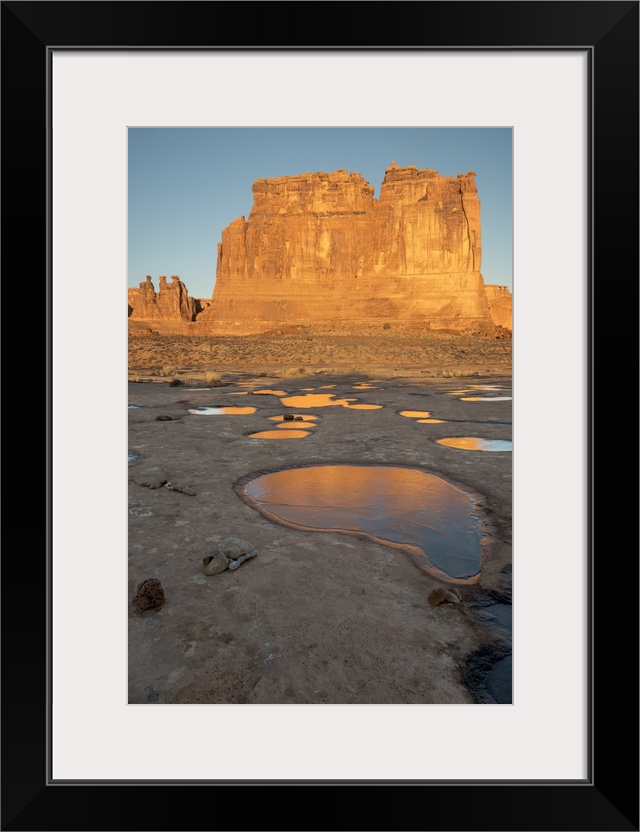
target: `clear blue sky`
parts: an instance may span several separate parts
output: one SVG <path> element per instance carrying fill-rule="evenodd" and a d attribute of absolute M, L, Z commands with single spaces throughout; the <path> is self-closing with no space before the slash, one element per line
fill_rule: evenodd
<path fill-rule="evenodd" d="M 507 128 L 130 128 L 128 132 L 128 286 L 135 287 L 150 274 L 157 289 L 159 275 L 179 275 L 193 298 L 211 298 L 215 282 L 217 246 L 224 228 L 241 214 L 248 218 L 252 205 L 252 184 L 256 179 L 342 169 L 359 173 L 373 186 L 378 197 L 385 170 L 394 160 L 399 166 L 414 165 L 434 169 L 447 177 L 475 170 L 481 209 L 483 255 L 481 270 L 486 284 L 512 285 L 512 130 Z"/>

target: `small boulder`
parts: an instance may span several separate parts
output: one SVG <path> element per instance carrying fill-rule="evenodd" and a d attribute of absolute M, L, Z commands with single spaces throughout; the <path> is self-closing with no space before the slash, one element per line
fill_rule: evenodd
<path fill-rule="evenodd" d="M 142 581 L 138 584 L 136 594 L 131 601 L 140 611 L 144 611 L 158 608 L 164 604 L 165 600 L 165 594 L 161 583 L 158 579 L 150 578 Z"/>
<path fill-rule="evenodd" d="M 132 477 L 133 482 L 141 486 L 153 489 L 158 489 L 167 482 L 167 477 L 165 473 L 156 468 L 151 468 L 137 474 Z"/>
<path fill-rule="evenodd" d="M 222 553 L 229 559 L 235 559 L 254 550 L 254 546 L 245 540 L 240 539 L 233 537 L 228 537 L 221 542 L 218 547 L 218 551 Z"/>
<path fill-rule="evenodd" d="M 214 555 L 203 558 L 204 573 L 207 575 L 214 575 L 226 570 L 229 566 L 229 559 L 221 552 L 219 552 Z"/>
<path fill-rule="evenodd" d="M 461 596 L 459 591 L 455 586 L 447 589 L 443 587 L 438 587 L 430 593 L 427 600 L 431 605 L 436 606 L 446 603 L 454 603 L 459 604 L 461 601 Z"/>
<path fill-rule="evenodd" d="M 172 419 L 171 415 L 162 414 L 155 417 L 155 421 L 171 421 Z"/>
<path fill-rule="evenodd" d="M 293 421 L 294 419 L 294 415 L 288 413 L 283 415 L 283 421 Z"/>
<path fill-rule="evenodd" d="M 184 382 L 182 380 L 178 379 L 172 379 L 172 380 L 169 384 L 170 387 L 175 387 L 184 386 Z"/>

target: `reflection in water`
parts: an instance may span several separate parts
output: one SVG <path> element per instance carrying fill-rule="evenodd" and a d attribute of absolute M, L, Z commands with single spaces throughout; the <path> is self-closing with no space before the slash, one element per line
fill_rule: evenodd
<path fill-rule="evenodd" d="M 479 575 L 482 536 L 478 529 L 478 521 L 472 512 L 474 497 L 434 475 L 405 467 L 326 465 L 286 470 L 260 476 L 250 481 L 244 488 L 243 493 L 274 520 L 313 531 L 329 530 L 364 534 L 378 541 L 408 548 L 425 570 L 467 582 Z"/>
<path fill-rule="evenodd" d="M 512 397 L 508 396 L 500 397 L 485 397 L 471 396 L 469 397 L 463 397 L 459 400 L 464 401 L 511 401 Z"/>
<path fill-rule="evenodd" d="M 336 399 L 334 394 L 320 394 L 316 393 L 296 396 L 290 396 L 280 399 L 281 403 L 287 407 L 300 408 L 310 408 L 332 406 L 341 406 L 345 408 L 362 410 L 367 409 L 378 409 L 382 407 L 381 405 L 364 404 L 351 404 L 358 401 L 356 398 L 350 398 Z"/>
<path fill-rule="evenodd" d="M 267 439 L 283 439 L 302 438 L 310 435 L 309 431 L 297 429 L 293 430 L 281 431 L 276 429 L 271 431 L 265 431 L 249 434 L 250 438 Z M 283 425 L 279 425 L 278 427 L 283 427 Z"/>
<path fill-rule="evenodd" d="M 307 394 L 300 396 L 290 396 L 281 399 L 281 403 L 288 407 L 297 408 L 306 408 L 332 406 L 343 406 L 358 400 L 354 398 L 348 399 L 336 399 L 334 394 Z"/>
<path fill-rule="evenodd" d="M 287 394 L 286 391 L 280 390 L 276 390 L 265 389 L 261 390 L 252 391 L 254 395 L 272 395 L 283 396 Z"/>
<path fill-rule="evenodd" d="M 298 421 L 279 422 L 276 426 L 279 429 L 285 429 L 289 430 L 296 429 L 303 429 L 307 430 L 316 427 L 316 422 L 307 422 L 306 424 L 302 424 Z"/>
<path fill-rule="evenodd" d="M 408 411 L 401 411 L 400 415 L 407 417 L 416 418 L 418 423 L 431 424 L 437 424 L 444 423 L 444 420 L 437 419 L 433 418 L 417 418 L 418 417 L 430 417 L 430 411 Z"/>
<path fill-rule="evenodd" d="M 493 451 L 512 451 L 512 442 L 508 440 L 488 439 L 476 437 L 453 437 L 449 438 L 436 439 L 436 442 L 449 447 L 466 450 Z"/>
<path fill-rule="evenodd" d="M 481 385 L 471 385 L 474 390 L 497 391 L 503 391 L 507 388 L 501 386 Z"/>
<path fill-rule="evenodd" d="M 244 415 L 251 414 L 256 412 L 256 408 L 250 407 L 223 406 L 219 407 L 200 407 L 187 411 L 191 414 L 200 415 Z"/>
<path fill-rule="evenodd" d="M 235 391 L 237 392 L 232 392 L 225 394 L 228 395 L 238 396 L 243 395 L 248 395 L 248 392 L 250 391 L 241 391 L 239 392 Z"/>

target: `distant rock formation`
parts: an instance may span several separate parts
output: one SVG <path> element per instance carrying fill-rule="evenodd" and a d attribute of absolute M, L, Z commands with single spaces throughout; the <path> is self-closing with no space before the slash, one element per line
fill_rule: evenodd
<path fill-rule="evenodd" d="M 313 326 L 389 324 L 431 330 L 467 332 L 495 326 L 481 271 L 481 238 L 480 205 L 473 171 L 450 178 L 417 166 L 398 167 L 395 162 L 386 170 L 378 200 L 368 182 L 359 174 L 343 170 L 257 180 L 253 185 L 253 206 L 248 219 L 240 216 L 224 229 L 218 251 L 216 282 L 210 306 L 198 314 L 197 321 L 211 326 L 212 332 L 246 334 L 265 332 L 292 324 Z"/>
<path fill-rule="evenodd" d="M 139 288 L 128 288 L 128 309 L 129 319 L 133 321 L 163 321 L 190 322 L 194 321 L 198 310 L 195 299 L 190 297 L 186 287 L 175 274 L 171 279 L 172 283 L 168 284 L 166 276 L 159 276 L 159 291 L 156 293 L 151 276 L 147 275 L 145 281 L 140 283 Z"/>
<path fill-rule="evenodd" d="M 487 297 L 490 312 L 493 322 L 497 325 L 512 330 L 512 295 L 507 286 L 497 285 L 486 285 L 485 290 Z"/>

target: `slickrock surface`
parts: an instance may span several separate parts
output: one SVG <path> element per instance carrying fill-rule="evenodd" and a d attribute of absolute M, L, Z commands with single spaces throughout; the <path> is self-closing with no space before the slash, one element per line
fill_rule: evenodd
<path fill-rule="evenodd" d="M 129 703 L 403 704 L 504 702 L 510 664 L 512 459 L 510 453 L 475 453 L 445 447 L 434 440 L 443 436 L 476 434 L 501 439 L 511 439 L 510 364 L 504 363 L 500 372 L 480 376 L 437 378 L 416 371 L 353 374 L 339 371 L 293 376 L 277 370 L 269 380 L 254 372 L 222 372 L 219 386 L 207 387 L 195 368 L 182 374 L 184 385 L 172 387 L 167 377 L 129 384 L 129 596 L 132 600 L 141 580 L 160 579 L 166 598 L 162 608 L 143 612 L 129 604 Z M 255 473 L 316 464 L 391 465 L 413 467 L 436 475 L 476 496 L 487 535 L 479 580 L 458 586 L 461 603 L 430 604 L 429 595 L 447 583 L 422 570 L 405 552 L 358 535 L 307 531 L 277 524 L 247 504 L 238 492 L 238 483 Z M 251 438 L 249 434 L 275 427 L 274 417 L 291 411 L 271 389 L 294 397 L 310 390 L 380 406 L 377 410 L 319 406 L 302 412 L 318 416 L 308 436 L 281 442 Z M 246 541 L 258 554 L 237 568 L 206 575 L 202 563 L 232 537 Z M 241 415 L 191 415 L 190 410 L 231 404 L 252 405 Z M 463 401 L 461 390 L 477 391 L 488 385 L 497 401 Z M 399 414 L 407 410 L 429 411 L 439 423 L 423 424 Z M 176 482 L 188 493 L 155 484 Z M 155 421 L 159 414 L 170 414 L 172 421 Z M 136 338 L 133 347 L 157 340 Z"/>

